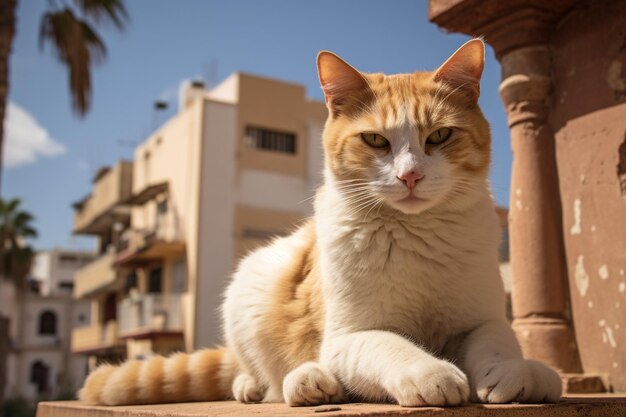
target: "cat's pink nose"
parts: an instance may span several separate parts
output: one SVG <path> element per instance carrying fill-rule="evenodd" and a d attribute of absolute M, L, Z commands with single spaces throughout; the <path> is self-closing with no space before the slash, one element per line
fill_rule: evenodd
<path fill-rule="evenodd" d="M 404 173 L 397 177 L 400 181 L 404 182 L 409 190 L 413 190 L 415 186 L 424 176 L 424 174 L 420 172 L 415 170 L 411 170 Z"/>

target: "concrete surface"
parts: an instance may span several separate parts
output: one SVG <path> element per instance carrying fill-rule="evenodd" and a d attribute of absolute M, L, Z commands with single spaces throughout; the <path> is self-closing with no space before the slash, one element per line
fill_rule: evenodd
<path fill-rule="evenodd" d="M 430 407 L 426 408 L 403 408 L 396 405 L 384 404 L 362 404 L 358 403 L 311 407 L 289 407 L 284 404 L 243 404 L 232 401 L 130 406 L 108 407 L 87 405 L 78 401 L 62 402 L 41 402 L 38 407 L 37 417 L 151 417 L 238 416 L 271 416 L 275 417 L 303 415 L 338 416 L 377 416 L 428 417 L 432 416 L 443 417 L 487 417 L 491 416 L 504 417 L 568 417 L 572 416 L 589 417 L 601 416 L 614 417 L 626 416 L 626 394 L 604 394 L 600 396 L 579 396 L 562 399 L 558 404 L 517 404 L 495 405 L 471 404 L 463 407 L 447 408 Z"/>

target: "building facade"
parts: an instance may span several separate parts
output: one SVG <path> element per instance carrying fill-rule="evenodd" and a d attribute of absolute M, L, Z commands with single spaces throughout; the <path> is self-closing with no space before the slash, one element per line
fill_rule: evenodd
<path fill-rule="evenodd" d="M 307 99 L 304 86 L 238 73 L 209 91 L 195 82 L 182 87 L 179 112 L 136 148 L 132 162 L 122 162 L 96 176 L 92 194 L 76 205 L 75 232 L 99 236 L 101 256 L 78 273 L 74 296 L 91 301 L 91 325 L 73 331 L 72 350 L 92 355 L 94 366 L 98 361 L 145 357 L 152 354 L 214 346 L 221 342 L 219 309 L 223 290 L 240 257 L 272 237 L 287 233 L 312 212 L 311 198 L 321 178 L 322 162 L 321 137 L 326 111 L 324 104 Z"/>
<path fill-rule="evenodd" d="M 31 285 L 27 292 L 18 294 L 13 285 L 6 281 L 0 282 L 2 312 L 9 317 L 9 344 L 6 371 L 5 398 L 22 397 L 32 401 L 70 396 L 82 384 L 87 372 L 87 356 L 73 356 L 70 349 L 71 332 L 73 327 L 81 326 L 89 321 L 89 306 L 86 302 L 73 299 L 72 295 L 74 272 L 93 260 L 93 254 L 54 249 L 50 251 L 43 251 L 36 254 L 29 278 Z"/>

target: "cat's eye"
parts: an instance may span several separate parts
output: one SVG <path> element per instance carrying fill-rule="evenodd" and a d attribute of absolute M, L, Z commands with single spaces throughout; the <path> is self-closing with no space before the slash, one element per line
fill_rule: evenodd
<path fill-rule="evenodd" d="M 389 146 L 389 141 L 381 135 L 374 133 L 361 133 L 361 137 L 365 143 L 372 147 L 377 148 L 384 148 Z"/>
<path fill-rule="evenodd" d="M 426 144 L 437 145 L 442 143 L 449 139 L 452 133 L 452 129 L 450 128 L 444 127 L 432 133 L 427 137 Z"/>

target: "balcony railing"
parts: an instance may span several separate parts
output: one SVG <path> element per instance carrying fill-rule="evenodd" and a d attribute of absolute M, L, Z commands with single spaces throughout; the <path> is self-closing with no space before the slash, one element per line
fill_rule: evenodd
<path fill-rule="evenodd" d="M 114 222 L 119 221 L 123 223 L 128 221 L 130 214 L 130 208 L 119 205 L 130 198 L 132 194 L 132 162 L 122 161 L 104 172 L 100 177 L 95 180 L 92 193 L 84 200 L 75 204 L 74 230 L 76 233 L 93 234 L 101 233 L 111 227 Z"/>
<path fill-rule="evenodd" d="M 185 244 L 177 224 L 168 217 L 167 221 L 159 221 L 155 227 L 147 229 L 128 229 L 123 232 L 118 243 L 118 254 L 116 260 L 117 265 L 129 265 L 133 263 L 143 263 L 147 261 L 152 261 L 167 257 L 174 257 L 183 255 L 185 250 Z"/>
<path fill-rule="evenodd" d="M 85 352 L 111 348 L 123 344 L 118 338 L 118 327 L 115 320 L 111 320 L 104 324 L 99 324 L 76 328 L 72 331 L 71 340 L 71 348 L 72 352 Z"/>
<path fill-rule="evenodd" d="M 120 336 L 124 336 L 154 332 L 173 332 L 182 331 L 183 327 L 182 312 L 182 294 L 146 294 L 127 298 L 118 303 L 118 319 Z"/>
<path fill-rule="evenodd" d="M 80 298 L 98 291 L 109 287 L 115 283 L 116 279 L 116 272 L 113 263 L 115 260 L 115 252 L 111 250 L 85 266 L 75 273 L 75 280 L 73 293 L 75 298 Z"/>

